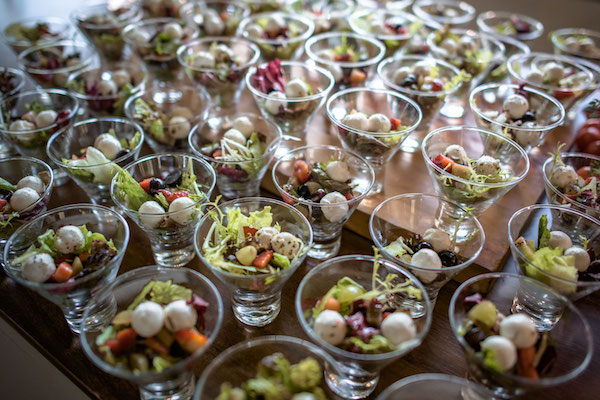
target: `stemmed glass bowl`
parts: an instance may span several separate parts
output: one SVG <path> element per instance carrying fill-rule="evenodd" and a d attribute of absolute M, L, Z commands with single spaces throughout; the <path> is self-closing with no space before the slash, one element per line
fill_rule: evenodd
<path fill-rule="evenodd" d="M 66 20 L 62 18 L 52 17 L 36 17 L 20 20 L 7 25 L 0 34 L 1 39 L 13 50 L 16 55 L 32 47 L 58 42 L 64 40 L 72 39 L 73 30 L 71 24 Z M 37 29 L 39 31 L 42 27 L 50 33 L 43 34 L 35 40 L 24 34 L 23 30 L 33 30 Z"/>
<path fill-rule="evenodd" d="M 544 33 L 544 27 L 541 22 L 528 16 L 510 12 L 494 11 L 487 11 L 478 16 L 476 21 L 480 30 L 489 34 L 493 34 L 512 37 L 524 41 L 530 41 L 538 38 Z M 513 27 L 513 19 L 515 18 L 529 25 L 529 31 L 523 32 L 518 32 L 517 29 Z"/>
<path fill-rule="evenodd" d="M 485 387 L 466 379 L 451 375 L 432 373 L 424 373 L 406 377 L 396 382 L 383 391 L 377 398 L 377 400 L 437 400 L 443 398 L 451 399 L 474 400 L 486 399 L 492 397 L 492 393 Z"/>
<path fill-rule="evenodd" d="M 189 20 L 193 22 L 197 25 L 200 32 L 199 37 L 212 36 L 224 36 L 231 37 L 235 36 L 239 24 L 242 20 L 250 15 L 250 10 L 248 6 L 241 2 L 226 0 L 203 0 L 201 1 L 186 2 L 179 10 L 179 16 L 183 19 Z M 213 24 L 207 29 L 207 19 L 206 15 L 209 10 L 216 12 L 222 23 Z"/>
<path fill-rule="evenodd" d="M 476 11 L 473 6 L 463 1 L 447 0 L 418 0 L 413 3 L 412 8 L 413 12 L 416 16 L 425 20 L 431 20 L 441 25 L 448 25 L 453 26 L 466 24 L 474 19 Z M 442 9 L 441 13 L 436 12 L 441 8 Z"/>
<path fill-rule="evenodd" d="M 598 45 L 600 45 L 600 32 L 582 28 L 564 28 L 553 31 L 549 34 L 556 54 L 561 54 L 568 55 L 584 59 L 591 62 L 596 63 L 600 62 L 600 50 L 598 50 L 594 53 L 585 52 L 580 48 L 575 49 L 569 48 L 565 42 L 568 38 L 572 37 L 579 38 L 584 37 L 591 38 L 595 43 L 596 49 L 598 49 Z"/>

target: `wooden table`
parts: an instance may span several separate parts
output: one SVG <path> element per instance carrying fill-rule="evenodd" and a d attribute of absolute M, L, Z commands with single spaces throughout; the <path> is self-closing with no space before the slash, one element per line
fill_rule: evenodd
<path fill-rule="evenodd" d="M 82 353 L 78 339 L 72 335 L 58 308 L 0 274 L 0 315 L 28 340 L 61 371 L 93 399 L 134 399 L 138 397 L 137 389 L 134 385 L 101 372 Z M 463 376 L 466 372 L 466 364 L 461 349 L 451 333 L 447 316 L 449 301 L 458 284 L 452 280 L 441 291 L 434 313 L 431 329 L 422 346 L 384 370 L 376 394 L 398 379 L 418 373 L 439 372 Z M 212 358 L 234 344 L 246 339 L 271 334 L 282 334 L 306 338 L 297 320 L 293 306 L 293 296 L 301 279 L 316 263 L 310 260 L 297 271 L 284 288 L 281 315 L 269 326 L 262 329 L 250 328 L 239 323 L 232 315 L 228 291 L 196 258 L 188 267 L 195 269 L 211 278 L 222 293 L 226 312 L 220 336 L 194 371 L 199 374 Z M 540 165 L 548 149 L 552 149 L 559 138 L 564 141 L 571 133 L 566 129 L 552 135 L 545 148 L 532 153 L 532 168 L 527 179 L 490 209 L 482 218 L 488 239 L 479 264 L 494 269 L 502 267 L 506 256 L 506 217 L 518 208 L 537 201 L 541 192 L 540 179 Z M 560 27 L 574 26 L 596 28 L 600 5 L 587 2 L 552 0 L 539 1 L 525 0 L 504 0 L 500 8 L 531 15 L 543 21 L 547 32 Z M 41 2 L 34 0 L 4 0 L 5 10 L 0 16 L 0 26 L 4 26 L 10 21 L 27 16 L 52 15 L 66 15 L 78 2 L 71 0 L 56 0 L 52 2 Z M 583 374 L 568 384 L 543 392 L 545 399 L 577 398 L 583 400 L 599 398 L 600 382 L 596 377 L 600 367 L 600 361 L 597 350 L 590 366 Z M 383 199 L 377 196 L 364 202 L 360 211 L 343 232 L 341 254 L 372 254 L 371 242 L 355 232 L 364 234 L 368 212 Z M 132 232 L 130 242 L 137 244 L 128 248 L 120 272 L 155 263 L 149 251 L 149 242 L 145 234 L 131 222 Z M 49 208 L 71 203 L 88 202 L 88 197 L 72 182 L 63 187 L 55 189 Z M 410 187 L 404 180 L 386 181 L 386 196 L 415 191 L 432 192 L 431 182 L 428 177 L 412 181 Z M 577 305 L 587 317 L 595 332 L 600 328 L 600 295 L 594 294 L 580 301 Z M 394 159 L 391 166 L 412 174 L 417 166 L 424 172 L 421 155 L 412 156 L 400 153 Z M 313 130 L 308 139 L 309 143 L 336 142 L 336 138 Z M 480 0 L 471 2 L 480 11 L 498 8 L 498 1 Z M 545 36 L 530 44 L 534 50 L 551 51 L 551 47 Z M 0 54 L 5 65 L 14 64 L 14 55 L 4 46 L 0 44 Z M 600 348 L 600 335 L 595 336 L 595 349 Z M 252 107 L 245 95 L 243 108 Z M 3 368 L 7 368 L 9 360 L 4 360 Z M 529 394 L 527 398 L 535 398 L 536 394 Z M 441 119 L 434 124 L 444 124 Z M 513 268 L 508 264 L 505 269 Z"/>

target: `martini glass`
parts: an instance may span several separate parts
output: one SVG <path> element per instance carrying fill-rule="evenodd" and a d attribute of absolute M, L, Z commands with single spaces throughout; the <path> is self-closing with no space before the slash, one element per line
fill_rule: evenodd
<path fill-rule="evenodd" d="M 34 17 L 20 20 L 7 25 L 0 34 L 0 38 L 13 50 L 16 55 L 32 47 L 54 43 L 65 40 L 72 39 L 73 31 L 71 24 L 66 20 L 62 18 L 52 17 Z"/>
<path fill-rule="evenodd" d="M 235 36 L 239 24 L 242 20 L 250 15 L 250 10 L 248 6 L 238 1 L 224 0 L 205 0 L 201 1 L 196 1 L 188 2 L 181 7 L 179 11 L 179 16 L 184 19 L 190 20 L 197 25 L 200 32 L 199 37 L 213 36 L 222 36 L 231 37 Z M 215 11 L 222 23 L 207 23 L 207 19 L 208 11 Z"/>
<path fill-rule="evenodd" d="M 476 21 L 480 30 L 489 34 L 493 34 L 512 37 L 522 41 L 530 41 L 538 38 L 544 33 L 544 27 L 541 22 L 528 16 L 509 12 L 495 11 L 487 11 L 478 16 Z M 519 32 L 515 26 L 514 22 L 515 20 L 528 25 L 529 29 Z"/>
<path fill-rule="evenodd" d="M 550 33 L 550 37 L 556 54 L 568 55 L 584 59 L 593 63 L 600 64 L 600 50 L 598 47 L 600 44 L 600 32 L 582 28 L 565 28 L 556 30 Z M 575 42 L 577 44 L 569 44 L 569 39 L 572 38 L 579 39 L 586 38 L 592 39 L 595 43 L 592 47 L 588 42 L 587 46 L 582 46 Z"/>
<path fill-rule="evenodd" d="M 483 386 L 463 378 L 451 375 L 431 373 L 413 375 L 402 379 L 396 382 L 383 391 L 377 398 L 377 400 L 437 400 L 442 398 L 446 399 L 465 400 L 479 400 L 492 398 L 492 394 L 488 389 Z"/>
<path fill-rule="evenodd" d="M 25 76 L 23 71 L 8 67 L 0 67 L 0 80 L 2 80 L 4 87 L 0 92 L 0 102 L 4 99 L 20 93 L 25 85 Z M 0 136 L 0 157 L 8 157 L 14 152 L 9 142 Z"/>
<path fill-rule="evenodd" d="M 441 25 L 445 25 L 454 26 L 467 24 L 474 19 L 476 11 L 473 6 L 463 1 L 447 0 L 418 0 L 413 3 L 412 10 L 416 16 L 425 20 L 431 20 Z"/>

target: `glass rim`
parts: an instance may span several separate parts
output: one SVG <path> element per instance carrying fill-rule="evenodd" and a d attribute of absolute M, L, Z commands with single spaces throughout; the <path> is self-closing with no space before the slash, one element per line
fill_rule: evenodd
<path fill-rule="evenodd" d="M 518 49 L 520 52 L 515 54 L 527 54 L 531 53 L 531 48 L 527 44 L 515 37 L 508 36 L 504 36 L 496 33 L 488 33 L 488 35 L 504 45 L 505 50 L 505 54 L 508 52 L 506 44 L 508 44 Z"/>
<path fill-rule="evenodd" d="M 125 43 L 135 49 L 140 48 L 148 49 L 153 47 L 149 41 L 145 46 L 141 46 L 133 42 L 129 36 L 131 31 L 152 26 L 173 23 L 177 23 L 183 27 L 192 29 L 192 33 L 190 38 L 184 40 L 178 39 L 179 44 L 178 48 L 192 40 L 198 38 L 199 34 L 198 26 L 192 22 L 180 17 L 156 17 L 154 18 L 146 18 L 128 23 L 121 29 L 121 35 Z"/>
<path fill-rule="evenodd" d="M 412 342 L 410 346 L 402 347 L 390 352 L 374 354 L 368 354 L 354 353 L 340 348 L 327 343 L 317 336 L 313 329 L 307 322 L 303 315 L 302 302 L 302 293 L 304 288 L 308 283 L 311 278 L 332 265 L 348 262 L 365 261 L 374 263 L 377 259 L 373 256 L 352 254 L 350 255 L 338 256 L 322 262 L 310 270 L 302 279 L 298 287 L 294 300 L 296 315 L 302 328 L 309 338 L 321 346 L 327 351 L 341 357 L 352 359 L 356 361 L 386 361 L 398 358 L 417 348 L 421 345 L 428 333 L 431 325 L 432 317 L 432 311 L 430 299 L 424 286 L 413 274 L 400 266 L 387 259 L 378 259 L 379 264 L 410 280 L 421 292 L 422 298 L 422 302 L 426 311 L 424 315 L 420 317 L 425 319 L 425 323 L 423 328 L 415 338 L 401 345 Z"/>
<path fill-rule="evenodd" d="M 348 23 L 353 33 L 359 35 L 363 35 L 373 37 L 381 41 L 400 41 L 409 39 L 415 35 L 415 33 L 409 31 L 403 34 L 380 34 L 374 33 L 369 30 L 366 30 L 357 25 L 357 20 L 372 14 L 383 15 L 391 15 L 394 17 L 403 17 L 406 23 L 411 23 L 419 22 L 419 19 L 413 15 L 401 10 L 382 8 L 378 9 L 366 8 L 361 10 L 355 11 L 348 16 Z"/>
<path fill-rule="evenodd" d="M 105 29 L 122 28 L 132 22 L 130 21 L 139 21 L 143 16 L 143 11 L 140 5 L 137 1 L 132 1 L 123 5 L 128 8 L 124 16 L 116 15 L 113 10 L 109 10 L 110 2 L 107 0 L 84 5 L 77 8 L 70 13 L 71 18 L 75 24 L 90 30 Z M 96 23 L 85 22 L 85 20 L 91 16 L 84 17 L 84 14 L 94 10 L 102 10 L 102 13 L 95 13 L 92 15 L 111 15 L 115 17 L 115 23 L 95 24 Z"/>
<path fill-rule="evenodd" d="M 114 266 L 121 263 L 127 248 L 130 237 L 130 230 L 128 224 L 122 215 L 118 212 L 108 207 L 89 203 L 76 203 L 54 208 L 39 215 L 19 227 L 7 241 L 3 251 L 3 259 L 8 261 L 9 250 L 12 246 L 14 241 L 22 233 L 29 230 L 30 226 L 42 221 L 48 217 L 53 215 L 72 210 L 86 210 L 87 212 L 81 214 L 91 214 L 95 209 L 103 212 L 112 214 L 120 223 L 124 231 L 124 236 L 122 245 L 118 248 L 118 252 L 107 264 L 95 271 L 72 282 L 54 283 L 41 282 L 41 283 L 29 281 L 13 273 L 11 269 L 7 267 L 6 262 L 2 263 L 3 268 L 7 275 L 14 279 L 20 284 L 35 290 L 58 290 L 80 285 L 95 278 Z"/>
<path fill-rule="evenodd" d="M 103 371 L 110 374 L 126 380 L 135 381 L 151 378 L 167 378 L 187 367 L 192 363 L 197 361 L 207 350 L 214 342 L 221 328 L 224 317 L 223 302 L 220 293 L 214 284 L 205 276 L 196 270 L 189 268 L 185 268 L 185 272 L 193 275 L 205 285 L 205 289 L 215 297 L 217 301 L 215 313 L 216 317 L 215 327 L 208 338 L 208 340 L 201 349 L 191 354 L 178 362 L 159 372 L 149 372 L 136 374 L 132 372 L 111 365 L 96 355 L 86 339 L 80 341 L 86 356 L 99 368 Z M 155 265 L 136 268 L 121 274 L 112 282 L 105 286 L 104 291 L 109 290 L 112 292 L 116 286 L 124 282 L 135 281 L 146 277 L 141 275 L 148 274 L 151 279 L 150 273 L 163 272 L 178 272 L 182 269 Z M 90 316 L 89 314 L 93 307 L 86 308 L 83 315 L 82 330 L 81 334 L 86 335 L 88 331 L 86 328 L 85 320 Z M 98 296 L 98 294 L 91 299 L 92 305 Z"/>
<path fill-rule="evenodd" d="M 403 200 L 409 198 L 415 198 L 424 197 L 436 199 L 441 203 L 446 203 L 466 213 L 467 209 L 452 201 L 446 200 L 442 197 L 433 194 L 413 193 L 407 193 L 394 196 L 385 200 L 376 207 L 369 218 L 369 230 L 371 238 L 380 251 L 393 259 L 402 266 L 425 272 L 431 272 L 458 271 L 474 263 L 481 253 L 485 244 L 485 232 L 477 217 L 473 216 L 471 218 L 475 223 L 477 229 L 481 235 L 481 244 L 475 254 L 465 261 L 454 266 L 438 268 L 432 268 L 416 266 L 405 262 L 387 252 L 382 244 L 375 234 L 374 222 L 378 212 L 385 206 L 397 200 Z"/>
<path fill-rule="evenodd" d="M 215 222 L 209 213 L 204 214 L 194 229 L 194 245 L 196 253 L 202 262 L 211 272 L 217 276 L 223 276 L 236 279 L 253 280 L 257 278 L 262 278 L 286 276 L 291 276 L 304 261 L 307 252 L 288 267 L 273 273 L 265 273 L 250 275 L 238 274 L 215 267 L 207 261 L 200 246 L 203 241 L 200 237 L 200 229 L 209 222 L 213 225 Z M 219 209 L 235 205 L 237 202 L 243 204 L 256 202 L 258 203 L 262 202 L 266 205 L 273 205 L 282 206 L 297 216 L 301 222 L 304 222 L 309 234 L 308 241 L 304 245 L 308 250 L 313 245 L 313 232 L 312 227 L 307 218 L 294 207 L 282 201 L 276 199 L 265 197 L 244 197 L 242 198 L 234 199 L 224 202 L 218 206 Z"/>
<path fill-rule="evenodd" d="M 379 400 L 390 400 L 394 399 L 393 395 L 397 392 L 405 387 L 414 383 L 419 383 L 427 381 L 431 381 L 444 382 L 459 385 L 462 387 L 475 387 L 486 392 L 490 390 L 478 383 L 458 376 L 440 373 L 419 373 L 421 374 L 410 375 L 395 382 L 383 390 L 377 398 Z"/>
<path fill-rule="evenodd" d="M 330 145 L 310 145 L 292 149 L 285 155 L 278 158 L 272 169 L 272 179 L 275 186 L 282 198 L 284 193 L 291 198 L 297 203 L 310 206 L 318 206 L 322 208 L 334 207 L 340 204 L 346 204 L 350 206 L 350 203 L 357 202 L 358 205 L 370 192 L 375 182 L 375 173 L 373 167 L 365 158 L 351 150 L 346 149 Z M 369 172 L 371 177 L 369 186 L 364 192 L 350 200 L 346 200 L 342 202 L 327 204 L 311 201 L 294 196 L 285 191 L 276 178 L 276 173 L 281 163 L 292 161 L 294 156 L 297 154 L 309 150 L 330 150 L 354 157 L 361 161 Z"/>
<path fill-rule="evenodd" d="M 343 68 L 362 68 L 377 64 L 382 60 L 385 54 L 385 45 L 380 41 L 374 37 L 362 36 L 352 32 L 345 32 L 333 31 L 318 34 L 311 37 L 307 40 L 304 46 L 307 56 L 312 60 L 321 64 L 337 65 Z M 324 60 L 312 51 L 312 46 L 321 40 L 325 40 L 338 37 L 343 37 L 355 39 L 356 41 L 369 43 L 369 45 L 375 46 L 378 51 L 376 55 L 365 60 L 354 62 L 345 62 Z"/>
<path fill-rule="evenodd" d="M 574 52 L 568 49 L 564 44 L 562 40 L 559 40 L 559 37 L 563 37 L 570 34 L 590 36 L 600 40 L 600 32 L 589 29 L 583 28 L 562 28 L 551 31 L 549 36 L 553 45 L 560 50 L 572 55 L 579 57 L 594 59 L 600 59 L 600 55 L 596 56 L 591 55 L 584 53 L 580 51 Z"/>
<path fill-rule="evenodd" d="M 17 83 L 13 89 L 8 92 L 4 94 L 0 94 L 0 103 L 5 99 L 17 94 L 22 90 L 25 85 L 26 79 L 23 70 L 18 69 L 10 67 L 5 66 L 0 68 L 0 73 L 7 72 L 12 75 L 15 79 L 16 77 Z"/>
<path fill-rule="evenodd" d="M 505 83 L 487 83 L 474 88 L 471 92 L 469 98 L 469 104 L 472 110 L 476 115 L 485 120 L 490 124 L 499 125 L 506 128 L 529 132 L 549 131 L 561 125 L 564 120 L 566 115 L 565 110 L 561 103 L 552 96 L 549 95 L 532 87 L 528 86 L 521 87 L 520 85 Z M 534 94 L 541 97 L 545 100 L 550 102 L 555 108 L 555 115 L 557 110 L 560 116 L 559 120 L 549 125 L 539 126 L 528 128 L 506 123 L 499 122 L 487 116 L 477 105 L 475 101 L 475 96 L 480 93 L 492 89 L 497 89 L 501 87 L 515 89 Z"/>
<path fill-rule="evenodd" d="M 212 68 L 195 67 L 183 58 L 186 51 L 194 46 L 211 42 L 213 43 L 218 42 L 222 43 L 226 42 L 230 45 L 233 43 L 243 44 L 252 50 L 253 54 L 250 59 L 240 66 L 233 64 L 228 67 L 228 70 L 242 72 L 257 63 L 260 57 L 260 50 L 257 45 L 244 38 L 239 37 L 217 36 L 211 36 L 209 37 L 198 38 L 183 44 L 177 49 L 176 53 L 177 59 L 182 66 L 193 71 L 206 72 L 217 72 L 223 69 Z M 186 3 L 190 5 L 195 3 Z M 230 4 L 237 4 L 235 3 L 227 3 Z"/>
<path fill-rule="evenodd" d="M 421 18 L 427 19 L 431 19 L 443 25 L 458 25 L 467 23 L 475 17 L 476 10 L 472 5 L 464 1 L 444 0 L 418 0 L 412 4 L 412 9 L 415 15 Z M 454 17 L 439 16 L 433 15 L 423 10 L 424 6 L 434 5 L 432 4 L 439 4 L 449 6 L 454 6 L 459 10 L 463 11 L 463 15 L 459 15 Z"/>
<path fill-rule="evenodd" d="M 530 163 L 528 155 L 525 153 L 524 149 L 511 139 L 488 130 L 476 127 L 461 125 L 455 126 L 444 126 L 430 132 L 422 141 L 423 144 L 421 148 L 423 157 L 427 166 L 433 169 L 441 174 L 454 180 L 468 185 L 491 188 L 499 188 L 513 186 L 517 184 L 527 176 L 530 168 Z M 524 159 L 526 163 L 526 167 L 522 173 L 513 180 L 505 182 L 493 183 L 488 183 L 476 182 L 459 177 L 435 165 L 426 152 L 426 144 L 432 137 L 441 132 L 448 131 L 456 131 L 459 130 L 467 130 L 476 131 L 508 143 L 520 153 L 522 159 Z"/>
<path fill-rule="evenodd" d="M 270 45 L 277 46 L 288 45 L 292 43 L 301 42 L 307 40 L 314 33 L 315 25 L 312 19 L 300 14 L 281 11 L 271 11 L 256 14 L 252 14 L 243 19 L 239 24 L 237 31 L 236 36 L 253 42 L 259 45 Z M 248 37 L 246 30 L 247 25 L 254 23 L 260 18 L 266 18 L 275 15 L 280 16 L 287 20 L 291 20 L 302 23 L 306 26 L 306 30 L 300 35 L 282 40 L 273 39 L 251 38 Z"/>
<path fill-rule="evenodd" d="M 450 326 L 457 340 L 465 352 L 475 352 L 459 332 L 461 321 L 456 321 L 454 313 L 459 296 L 464 289 L 477 282 L 490 279 L 513 279 L 535 285 L 550 293 L 561 301 L 569 311 L 575 314 L 582 322 L 585 332 L 588 345 L 586 356 L 580 365 L 568 373 L 561 376 L 533 379 L 522 377 L 515 374 L 508 374 L 504 372 L 495 372 L 520 384 L 537 387 L 543 387 L 553 385 L 557 385 L 569 381 L 584 371 L 590 363 L 593 353 L 593 339 L 591 329 L 587 320 L 569 299 L 559 293 L 552 288 L 532 278 L 517 274 L 502 272 L 495 272 L 477 275 L 469 279 L 460 285 L 453 294 L 450 303 L 448 311 Z M 478 357 L 476 358 L 478 366 L 484 368 L 482 359 Z"/>
<path fill-rule="evenodd" d="M 324 16 L 327 18 L 341 18 L 349 15 L 353 12 L 354 0 L 335 0 L 325 5 L 327 10 L 320 10 L 324 12 L 320 16 Z M 292 7 L 297 3 L 305 0 L 288 0 L 287 6 L 288 12 L 299 13 L 306 15 L 310 15 L 313 17 L 319 18 L 319 16 L 316 16 L 312 10 L 302 10 L 305 12 L 297 11 Z M 345 9 L 335 9 L 337 8 L 330 9 L 337 4 L 344 5 L 348 8 Z M 413 1 L 411 0 L 403 0 L 406 1 Z"/>
<path fill-rule="evenodd" d="M 123 64 L 123 68 L 119 68 L 122 70 L 126 70 L 129 74 L 130 71 L 126 69 L 129 65 L 129 62 L 118 62 L 113 64 L 114 69 L 107 71 L 106 69 L 107 65 L 99 66 L 95 66 L 91 65 L 87 68 L 73 72 L 69 76 L 67 84 L 70 82 L 76 82 L 85 74 L 95 71 L 115 73 L 118 69 L 117 64 Z M 86 101 L 91 101 L 114 100 L 118 99 L 124 94 L 108 95 L 98 95 L 94 96 L 79 92 L 71 88 L 67 87 L 66 88 L 71 94 L 79 99 Z M 134 64 L 136 68 L 139 68 L 139 72 L 143 75 L 141 81 L 135 86 L 132 89 L 129 93 L 131 95 L 143 91 L 148 80 L 148 71 L 146 67 L 143 63 L 139 62 Z"/>
<path fill-rule="evenodd" d="M 45 43 L 31 47 L 18 54 L 17 59 L 19 65 L 26 71 L 31 74 L 41 75 L 48 74 L 54 75 L 64 73 L 68 74 L 79 70 L 93 64 L 96 53 L 88 44 L 82 41 L 72 40 L 61 40 L 59 41 Z M 80 53 L 80 57 L 79 61 L 76 65 L 60 67 L 53 69 L 42 69 L 28 66 L 30 65 L 26 58 L 33 53 L 38 51 L 47 50 L 58 47 L 71 48 L 77 48 Z M 85 57 L 85 52 L 89 53 L 89 57 Z"/>
<path fill-rule="evenodd" d="M 237 10 L 242 10 L 242 19 L 243 19 L 250 15 L 250 9 L 247 4 L 241 1 L 221 0 L 194 0 L 190 1 L 187 1 L 180 7 L 179 12 L 179 16 L 181 19 L 194 14 L 197 7 L 204 5 L 224 4 L 232 7 Z"/>
<path fill-rule="evenodd" d="M 490 51 L 492 54 L 489 64 L 497 60 L 505 59 L 506 48 L 499 38 L 500 35 L 493 35 L 485 32 L 464 28 L 450 28 L 448 32 L 458 35 L 467 35 L 480 40 L 487 40 L 490 44 Z M 433 31 L 427 35 L 426 42 L 433 52 L 442 54 L 445 50 L 435 43 L 434 37 L 437 32 Z M 445 58 L 449 57 L 460 60 L 467 60 L 467 57 L 455 55 L 457 56 L 445 56 L 440 58 Z M 443 1 L 441 0 L 436 0 L 436 3 Z M 491 49 L 495 46 L 495 51 Z M 472 79 L 476 78 L 475 75 Z"/>
<path fill-rule="evenodd" d="M 0 159 L 0 164 L 13 162 L 16 161 L 22 161 L 27 162 L 33 164 L 37 164 L 44 168 L 45 172 L 49 173 L 50 178 L 50 182 L 46 185 L 44 192 L 40 194 L 40 198 L 34 203 L 28 207 L 33 209 L 39 204 L 44 201 L 46 197 L 50 197 L 54 182 L 54 172 L 50 165 L 44 161 L 40 159 L 32 157 L 19 155 Z M 0 250 L 0 255 L 2 255 L 4 251 Z"/>
<path fill-rule="evenodd" d="M 380 89 L 364 87 L 359 87 L 355 88 L 351 88 L 339 91 L 330 96 L 326 104 L 326 113 L 329 120 L 339 127 L 352 133 L 379 138 L 391 137 L 404 134 L 409 134 L 415 130 L 421 123 L 423 116 L 421 108 L 412 100 L 401 93 L 386 89 Z M 344 124 L 334 116 L 331 110 L 331 106 L 334 101 L 343 96 L 357 92 L 367 92 L 375 94 L 383 94 L 395 97 L 408 105 L 417 112 L 418 117 L 412 125 L 403 130 L 385 132 L 387 133 L 365 131 L 353 128 Z"/>
<path fill-rule="evenodd" d="M 534 18 L 527 15 L 504 11 L 494 11 L 490 10 L 479 14 L 476 20 L 477 26 L 486 33 L 492 34 L 496 34 L 500 36 L 506 36 L 516 38 L 523 40 L 533 40 L 538 38 L 544 33 L 544 27 L 542 22 Z M 489 25 L 486 21 L 496 18 L 503 18 L 508 19 L 513 16 L 517 17 L 520 20 L 525 22 L 534 28 L 532 31 L 525 33 L 517 33 L 513 35 L 505 35 L 496 31 L 494 26 Z"/>
<path fill-rule="evenodd" d="M 20 25 L 25 25 L 31 23 L 48 23 L 62 25 L 62 28 L 58 34 L 61 36 L 70 32 L 72 27 L 67 19 L 53 16 L 48 17 L 46 16 L 42 16 L 38 17 L 33 17 L 23 18 L 13 22 L 11 22 L 4 26 L 0 32 L 0 36 L 5 43 L 11 46 L 13 45 L 22 46 L 20 45 L 29 46 L 32 42 L 27 39 L 15 39 L 12 35 L 8 35 L 6 31 L 9 27 L 15 24 Z M 63 40 L 66 38 L 42 38 L 34 43 L 48 43 Z"/>

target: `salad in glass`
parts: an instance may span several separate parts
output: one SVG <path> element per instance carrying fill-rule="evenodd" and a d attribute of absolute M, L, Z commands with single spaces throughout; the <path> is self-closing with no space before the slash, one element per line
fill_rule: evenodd
<path fill-rule="evenodd" d="M 21 20 L 7 25 L 4 29 L 1 34 L 3 41 L 12 48 L 17 55 L 29 48 L 69 39 L 71 38 L 72 28 L 68 21 L 61 18 L 51 17 L 35 18 Z"/>
<path fill-rule="evenodd" d="M 284 6 L 286 2 L 285 0 L 241 0 L 241 4 L 242 3 L 246 5 L 250 8 L 252 14 L 262 13 L 267 12 L 277 11 L 281 10 Z"/>
<path fill-rule="evenodd" d="M 250 15 L 250 9 L 246 4 L 239 2 L 227 0 L 207 0 L 198 2 L 189 2 L 183 5 L 179 12 L 179 17 L 191 21 L 197 25 L 199 30 L 199 37 L 212 36 L 225 36 L 230 37 L 235 36 L 238 27 L 241 21 Z"/>
<path fill-rule="evenodd" d="M 477 25 L 483 32 L 505 36 L 513 37 L 519 40 L 528 41 L 539 38 L 544 33 L 544 27 L 541 22 L 531 17 L 510 12 L 492 11 L 488 11 L 477 16 Z"/>
<path fill-rule="evenodd" d="M 187 0 L 141 0 L 141 6 L 145 14 L 145 17 L 151 18 L 160 17 L 177 17 L 180 15 L 180 11 L 183 5 L 187 4 Z"/>
<path fill-rule="evenodd" d="M 351 0 L 334 0 L 322 1 L 300 0 L 291 0 L 287 2 L 288 11 L 300 14 L 305 15 L 314 20 L 315 26 L 315 33 L 320 33 L 334 31 L 347 31 L 349 28 L 347 19 L 354 10 L 354 2 Z"/>
<path fill-rule="evenodd" d="M 473 6 L 463 1 L 447 0 L 418 0 L 413 3 L 412 8 L 413 12 L 416 16 L 425 20 L 431 20 L 437 22 L 438 24 L 452 26 L 466 24 L 474 18 L 476 10 Z"/>
<path fill-rule="evenodd" d="M 556 53 L 561 54 L 569 55 L 582 58 L 597 63 L 600 59 L 600 32 L 581 28 L 565 28 L 556 30 L 550 33 L 550 37 Z"/>

